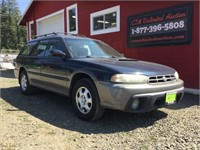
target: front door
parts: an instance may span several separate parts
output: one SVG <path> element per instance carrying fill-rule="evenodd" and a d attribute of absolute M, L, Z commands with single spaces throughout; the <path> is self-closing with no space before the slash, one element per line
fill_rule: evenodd
<path fill-rule="evenodd" d="M 58 56 L 54 56 L 51 54 L 51 50 L 60 50 L 64 52 L 67 52 L 64 50 L 66 50 L 64 45 L 60 39 L 51 39 L 49 42 L 47 50 L 46 50 L 44 59 L 42 59 L 41 76 L 41 80 L 43 81 L 43 85 L 46 86 L 45 88 L 61 93 L 68 95 L 69 91 L 69 88 L 67 87 L 69 80 L 67 77 L 67 63 L 66 59 L 64 59 Z"/>

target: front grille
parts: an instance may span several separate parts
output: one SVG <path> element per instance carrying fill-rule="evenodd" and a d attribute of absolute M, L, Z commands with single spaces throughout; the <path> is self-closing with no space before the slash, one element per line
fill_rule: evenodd
<path fill-rule="evenodd" d="M 171 75 L 165 75 L 151 76 L 149 77 L 149 81 L 147 81 L 151 84 L 152 83 L 160 83 L 174 81 L 176 80 L 175 76 L 173 74 Z"/>

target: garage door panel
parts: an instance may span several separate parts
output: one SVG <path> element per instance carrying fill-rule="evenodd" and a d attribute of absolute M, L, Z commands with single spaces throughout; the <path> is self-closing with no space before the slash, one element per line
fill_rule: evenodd
<path fill-rule="evenodd" d="M 54 32 L 64 32 L 64 15 L 63 13 L 58 15 L 39 21 L 38 22 L 38 33 L 36 34 L 41 35 Z"/>

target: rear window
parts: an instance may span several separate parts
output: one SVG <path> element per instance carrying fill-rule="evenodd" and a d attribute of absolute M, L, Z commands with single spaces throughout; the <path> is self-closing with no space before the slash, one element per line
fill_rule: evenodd
<path fill-rule="evenodd" d="M 47 48 L 49 40 L 41 40 L 34 48 L 31 53 L 32 56 L 44 56 L 45 52 L 45 51 Z"/>

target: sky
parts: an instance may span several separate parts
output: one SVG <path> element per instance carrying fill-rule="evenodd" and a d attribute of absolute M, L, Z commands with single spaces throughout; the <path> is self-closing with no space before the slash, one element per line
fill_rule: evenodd
<path fill-rule="evenodd" d="M 31 0 L 16 0 L 17 3 L 20 11 L 21 13 L 22 16 L 24 12 L 28 6 Z"/>

